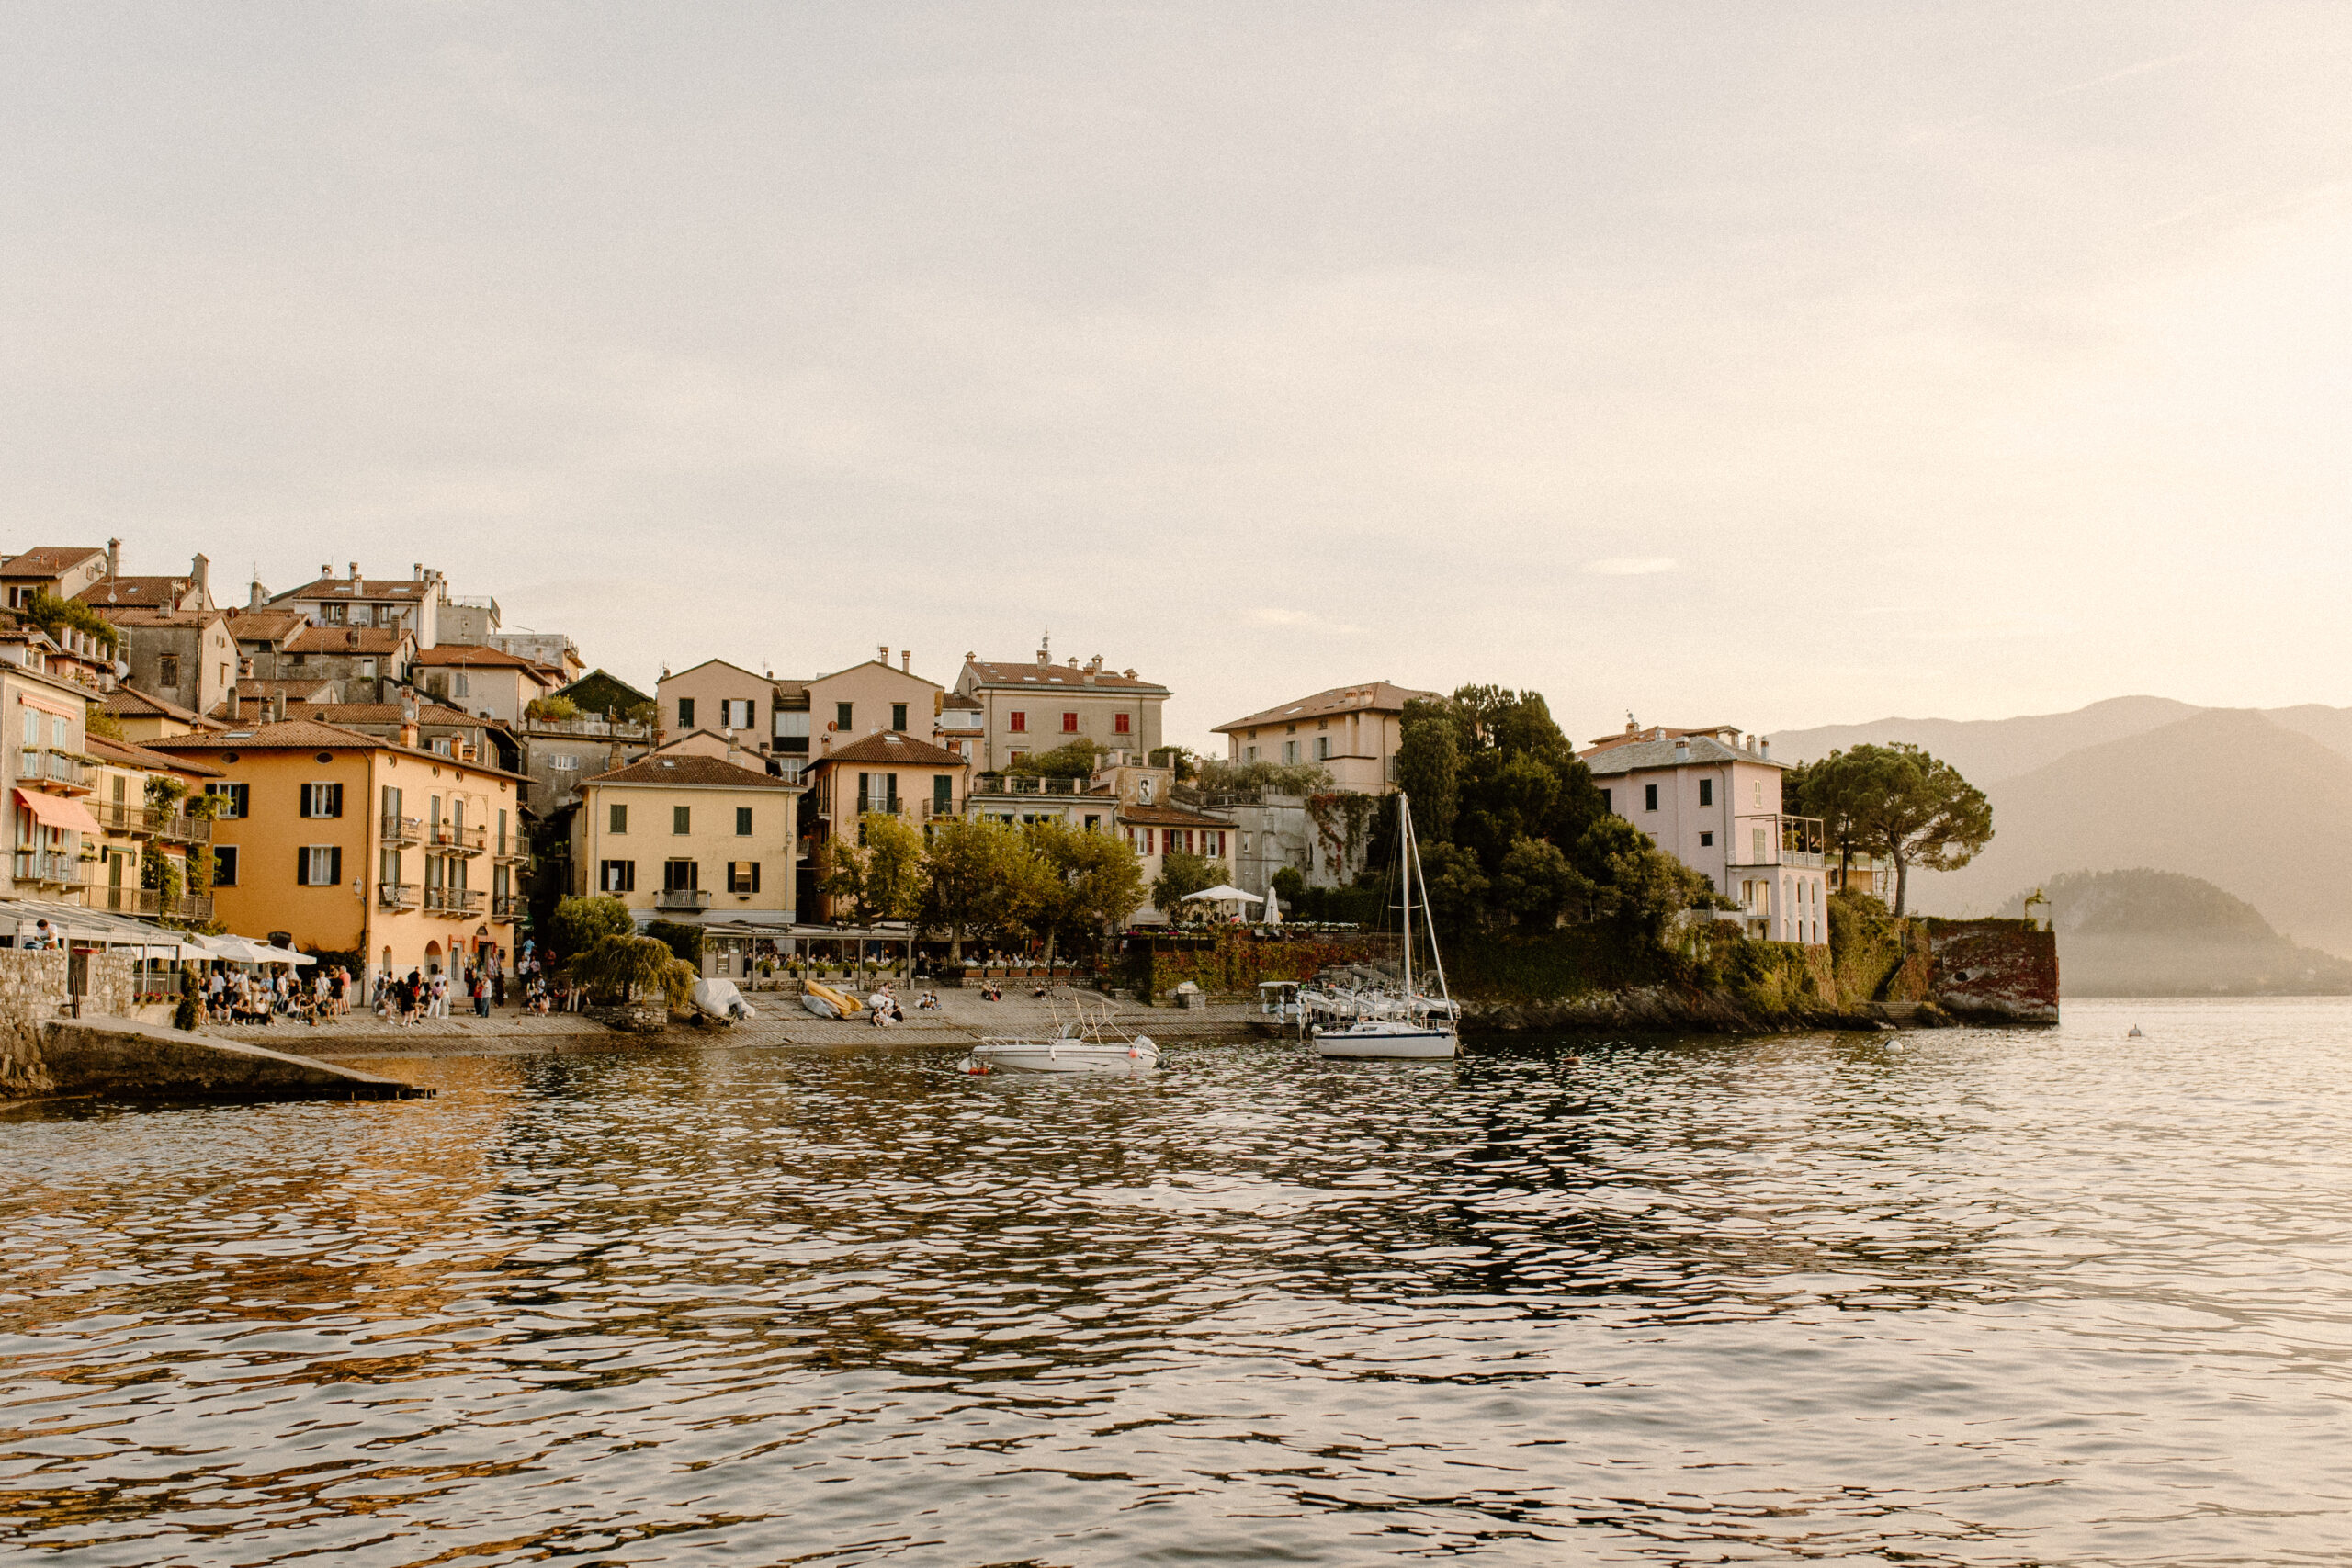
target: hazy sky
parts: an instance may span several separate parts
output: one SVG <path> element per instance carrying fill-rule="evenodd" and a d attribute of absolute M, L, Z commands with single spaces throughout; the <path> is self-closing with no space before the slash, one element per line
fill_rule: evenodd
<path fill-rule="evenodd" d="M 2352 6 L 1676 5 L 1605 6 L 6 6 L 0 79 L 0 545 L 124 541 L 129 570 L 172 570 L 203 548 L 224 600 L 356 558 L 374 575 L 425 562 L 633 680 L 710 656 L 806 673 L 905 645 L 931 678 L 952 682 L 961 655 L 1100 654 L 1171 684 L 1170 738 L 1320 687 L 1367 678 L 1535 686 L 1576 733 L 1643 720 L 1770 728 L 1906 713 L 1988 717 L 2147 691 L 2215 705 L 2352 704 L 2342 626 L 2352 566 Z"/>

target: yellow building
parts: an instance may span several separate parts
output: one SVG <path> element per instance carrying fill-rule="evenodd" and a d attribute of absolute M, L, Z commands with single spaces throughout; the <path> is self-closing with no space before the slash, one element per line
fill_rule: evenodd
<path fill-rule="evenodd" d="M 518 813 L 520 777 L 494 766 L 456 758 L 332 725 L 299 720 L 151 741 L 153 750 L 201 761 L 222 773 L 207 790 L 224 798 L 214 824 L 216 915 L 232 931 L 259 940 L 284 932 L 299 946 L 362 953 L 363 973 L 461 972 L 468 963 L 512 964 L 518 872 L 528 857 Z"/>
<path fill-rule="evenodd" d="M 798 806 L 803 785 L 714 757 L 666 752 L 584 781 L 571 831 L 572 894 L 608 893 L 648 918 L 736 919 L 757 913 L 794 919 Z"/>

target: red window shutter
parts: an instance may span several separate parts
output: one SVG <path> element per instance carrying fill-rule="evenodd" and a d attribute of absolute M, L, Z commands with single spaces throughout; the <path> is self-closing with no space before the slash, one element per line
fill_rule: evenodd
<path fill-rule="evenodd" d="M 1062 716 L 1062 730 L 1066 733 L 1073 733 L 1079 729 L 1079 715 L 1073 712 L 1065 712 Z"/>
<path fill-rule="evenodd" d="M 1014 732 L 1025 732 L 1025 712 L 1014 711 L 1010 714 L 1010 729 Z"/>
<path fill-rule="evenodd" d="M 1124 713 L 1114 715 L 1114 733 L 1123 735 L 1130 733 L 1130 715 Z"/>

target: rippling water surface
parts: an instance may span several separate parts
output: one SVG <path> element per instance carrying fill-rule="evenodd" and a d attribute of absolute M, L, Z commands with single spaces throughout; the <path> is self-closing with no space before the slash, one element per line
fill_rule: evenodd
<path fill-rule="evenodd" d="M 2352 1553 L 2352 1426 L 2346 1404 L 2352 1252 L 2346 1003 L 2072 1004 L 2063 1031 L 1485 1046 L 1454 1065 L 1325 1065 L 1283 1043 L 1190 1051 L 1150 1084 L 959 1077 L 946 1053 L 741 1050 L 389 1063 L 442 1091 L 434 1102 L 151 1110 L 45 1106 L 0 1122 L 0 1551 L 78 1563 L 1295 1563 L 1461 1556 L 1498 1562 L 2301 1562 Z"/>

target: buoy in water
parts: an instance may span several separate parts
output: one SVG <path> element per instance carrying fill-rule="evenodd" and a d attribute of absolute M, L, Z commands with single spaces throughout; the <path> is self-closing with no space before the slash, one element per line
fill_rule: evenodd
<path fill-rule="evenodd" d="M 2144 1038 L 2143 1032 L 2136 1023 L 2128 1031 L 2126 1038 Z"/>

